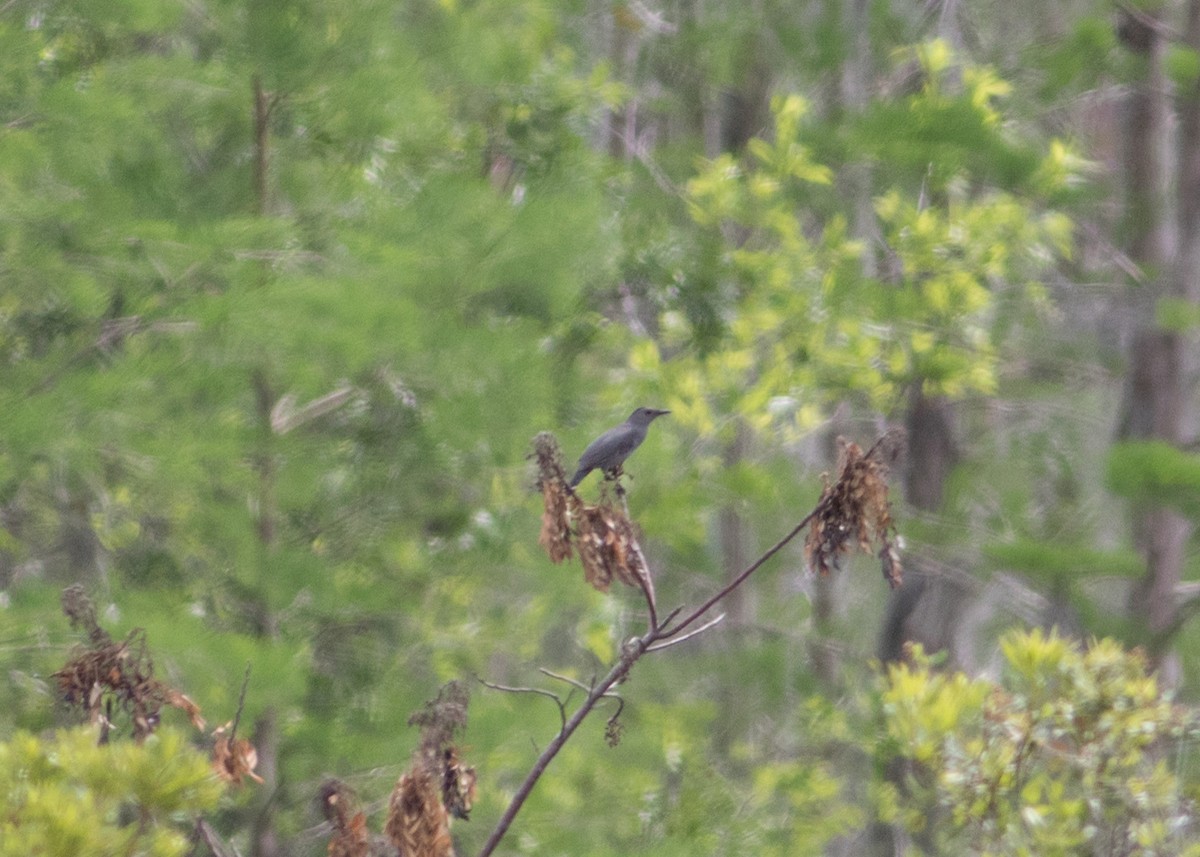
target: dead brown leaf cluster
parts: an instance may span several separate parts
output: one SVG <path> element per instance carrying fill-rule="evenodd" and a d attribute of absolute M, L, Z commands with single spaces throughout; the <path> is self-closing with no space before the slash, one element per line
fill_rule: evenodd
<path fill-rule="evenodd" d="M 241 786 L 247 777 L 260 785 L 264 782 L 263 778 L 254 772 L 258 762 L 257 750 L 249 740 L 236 737 L 232 722 L 213 730 L 214 743 L 212 765 L 219 778 L 231 784 Z"/>
<path fill-rule="evenodd" d="M 597 590 L 607 592 L 613 578 L 630 587 L 641 588 L 649 586 L 650 578 L 633 524 L 623 510 L 611 504 L 603 504 L 595 506 L 581 504 L 577 522 L 577 544 L 586 579 Z"/>
<path fill-rule="evenodd" d="M 139 743 L 155 731 L 160 721 L 161 708 L 166 705 L 183 711 L 197 730 L 203 731 L 206 725 L 199 706 L 186 695 L 154 677 L 154 668 L 144 629 L 133 629 L 123 641 L 117 642 L 97 623 L 94 605 L 81 585 L 73 585 L 62 592 L 62 606 L 73 627 L 81 627 L 87 632 L 88 644 L 77 648 L 63 667 L 54 674 L 62 697 L 68 704 L 83 708 L 90 722 L 101 724 L 101 743 L 107 742 L 117 710 L 128 714 L 133 724 L 132 738 Z M 238 786 L 247 778 L 260 783 L 264 782 L 254 771 L 257 765 L 257 751 L 250 741 L 236 737 L 236 724 L 232 722 L 213 730 L 212 767 L 222 780 Z"/>
<path fill-rule="evenodd" d="M 469 692 L 463 682 L 453 681 L 443 687 L 437 696 L 409 718 L 408 723 L 421 728 L 421 741 L 406 772 L 399 777 L 390 797 L 384 829 L 389 853 L 401 857 L 454 857 L 453 845 L 449 830 L 452 818 L 468 819 L 475 797 L 476 771 L 462 763 L 455 737 L 466 726 Z M 366 819 L 349 787 L 337 780 L 328 780 L 322 786 L 318 799 L 334 831 L 327 850 L 330 857 L 367 857 L 378 852 L 379 838 L 371 836 L 366 827 Z"/>
<path fill-rule="evenodd" d="M 607 592 L 614 579 L 629 586 L 642 589 L 653 604 L 653 584 L 638 539 L 635 526 L 622 508 L 607 498 L 598 505 L 585 504 L 568 486 L 557 441 L 551 433 L 543 432 L 534 439 L 534 455 L 538 468 L 537 484 L 543 495 L 544 509 L 539 542 L 553 562 L 562 563 L 578 551 L 587 582 L 601 592 Z"/>
<path fill-rule="evenodd" d="M 432 775 L 420 764 L 400 777 L 390 798 L 388 818 L 385 829 L 390 840 L 398 849 L 401 857 L 452 857 L 454 853 L 449 831 L 449 813 L 441 801 L 438 787 Z"/>
<path fill-rule="evenodd" d="M 474 768 L 462 765 L 455 735 L 466 727 L 469 692 L 464 682 L 451 681 L 440 690 L 438 696 L 409 718 L 408 724 L 419 726 L 422 731 L 421 743 L 415 758 L 413 768 L 421 767 L 439 786 L 442 806 L 454 817 L 467 820 L 475 798 L 476 773 Z"/>
<path fill-rule="evenodd" d="M 139 743 L 155 731 L 160 721 L 160 710 L 165 705 L 178 708 L 186 713 L 196 729 L 203 730 L 205 725 L 198 706 L 184 694 L 155 678 L 144 630 L 134 628 L 123 641 L 117 642 L 97 624 L 93 604 L 79 585 L 66 588 L 62 595 L 63 609 L 74 627 L 82 626 L 88 635 L 88 645 L 75 648 L 65 665 L 54 674 L 62 698 L 70 705 L 82 708 L 90 722 L 102 724 L 102 740 L 106 740 L 117 710 L 128 714 L 133 724 L 133 737 Z"/>
<path fill-rule="evenodd" d="M 534 456 L 537 460 L 538 474 L 538 488 L 543 492 L 544 510 L 539 543 L 547 552 L 552 562 L 560 563 L 571 558 L 572 554 L 569 506 L 570 500 L 575 499 L 567 486 L 560 449 L 554 435 L 543 431 L 534 439 Z"/>
<path fill-rule="evenodd" d="M 322 786 L 318 797 L 322 811 L 334 830 L 327 849 L 328 857 L 368 857 L 371 852 L 370 836 L 366 824 L 366 814 L 359 808 L 356 796 L 347 785 L 336 779 L 328 779 Z"/>
<path fill-rule="evenodd" d="M 902 565 L 894 542 L 895 528 L 891 513 L 887 479 L 890 463 L 903 443 L 903 431 L 894 430 L 885 434 L 865 453 L 857 444 L 839 438 L 841 448 L 837 479 L 831 484 L 827 478 L 805 541 L 805 555 L 809 565 L 823 576 L 839 566 L 840 557 L 856 546 L 869 553 L 876 543 L 884 577 L 892 588 L 900 587 L 902 580 Z"/>

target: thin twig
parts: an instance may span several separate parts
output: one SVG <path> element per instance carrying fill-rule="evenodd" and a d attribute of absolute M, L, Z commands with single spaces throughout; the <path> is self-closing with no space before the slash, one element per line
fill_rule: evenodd
<path fill-rule="evenodd" d="M 683 619 L 669 628 L 665 628 L 654 635 L 656 639 L 667 639 L 676 636 L 741 584 L 760 567 L 802 532 L 821 510 L 823 504 L 819 504 L 797 524 L 790 532 L 752 563 L 729 583 Z"/>
<path fill-rule="evenodd" d="M 655 628 L 654 630 L 658 630 L 665 627 L 670 624 L 671 621 L 683 611 L 683 606 L 679 606 L 670 611 Z"/>
<path fill-rule="evenodd" d="M 680 636 L 674 637 L 664 642 L 653 645 L 647 646 L 647 652 L 660 651 L 685 641 L 702 633 L 720 623 L 727 616 L 724 612 L 700 626 Z"/>
<path fill-rule="evenodd" d="M 527 693 L 541 695 L 551 699 L 558 707 L 563 728 L 565 728 L 566 720 L 566 702 L 552 692 L 543 689 L 531 687 L 511 687 L 492 683 L 482 679 L 478 679 L 480 683 L 489 688 L 503 692 L 516 693 Z"/>
<path fill-rule="evenodd" d="M 632 666 L 644 653 L 652 633 L 645 638 L 637 638 L 624 650 L 620 659 L 592 690 L 587 697 L 558 734 L 541 753 L 521 784 L 480 852 L 478 857 L 489 857 L 501 841 L 546 768 L 600 700 L 605 697 L 609 690 L 626 676 Z"/>
<path fill-rule="evenodd" d="M 539 672 L 551 678 L 570 684 L 586 693 L 590 693 L 594 688 L 594 680 L 592 685 L 587 685 L 577 680 L 564 675 L 559 674 L 545 668 L 539 668 Z"/>
<path fill-rule="evenodd" d="M 243 713 L 246 694 L 251 671 L 251 662 L 248 661 L 246 667 L 235 716 L 229 735 L 229 746 L 233 746 L 240 720 Z"/>

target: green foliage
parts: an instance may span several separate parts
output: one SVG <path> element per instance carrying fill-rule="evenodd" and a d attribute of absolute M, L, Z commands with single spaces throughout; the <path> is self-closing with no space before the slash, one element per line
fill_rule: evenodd
<path fill-rule="evenodd" d="M 914 663 L 890 666 L 879 688 L 879 711 L 884 732 L 875 749 L 881 766 L 903 773 L 879 783 L 876 797 L 882 817 L 899 822 L 940 853 L 1063 855 L 1106 854 L 1178 855 L 1198 846 L 1189 803 L 1174 764 L 1177 753 L 1198 735 L 1194 716 L 1163 697 L 1141 654 L 1127 652 L 1111 640 L 1099 640 L 1084 648 L 1055 634 L 1036 631 L 1006 635 L 1001 645 L 1004 663 L 999 683 L 936 672 L 918 651 Z"/>
<path fill-rule="evenodd" d="M 1200 457 L 1183 451 L 1165 442 L 1153 441 L 1131 441 L 1113 445 L 1108 457 L 1106 482 L 1109 489 L 1118 495 L 1139 502 L 1151 502 L 1172 507 L 1190 517 L 1200 516 Z"/>
<path fill-rule="evenodd" d="M 1180 333 L 1185 333 L 1200 326 L 1200 310 L 1194 302 L 1179 298 L 1168 297 L 1161 297 L 1155 304 L 1155 323 L 1165 330 Z"/>
<path fill-rule="evenodd" d="M 326 772 L 368 780 L 377 802 L 415 742 L 398 724 L 442 681 L 471 673 L 523 686 L 542 664 L 586 681 L 593 662 L 613 659 L 639 618 L 629 600 L 581 593 L 578 577 L 535 558 L 523 455 L 534 432 L 567 424 L 577 448 L 635 398 L 676 411 L 640 454 L 629 499 L 657 570 L 660 605 L 689 603 L 723 571 L 724 521 L 741 522 L 746 544 L 771 536 L 816 494 L 816 477 L 794 480 L 794 452 L 835 402 L 877 419 L 913 385 L 975 402 L 971 438 L 1005 423 L 1018 440 L 976 441 L 996 459 L 959 471 L 954 510 L 925 529 L 1018 534 L 984 558 L 1056 582 L 1135 570 L 1128 552 L 1034 544 L 1063 530 L 1081 546 L 1109 523 L 1075 481 L 1093 462 L 1076 436 L 1015 424 L 989 401 L 1032 364 L 1048 391 L 1030 410 L 1104 410 L 1076 395 L 1045 325 L 1049 271 L 1070 252 L 1069 206 L 1087 166 L 1071 147 L 1035 130 L 1060 118 L 1029 102 L 1028 79 L 1067 100 L 1107 83 L 1118 47 L 1108 12 L 1066 21 L 1066 38 L 1025 51 L 1009 76 L 950 53 L 897 4 L 870 3 L 869 104 L 850 110 L 832 94 L 855 50 L 840 3 L 797 17 L 795 3 L 669 4 L 652 27 L 642 6 L 507 0 L 340 4 L 223 0 L 197 5 L 128 0 L 98 5 L 50 0 L 0 11 L 0 605 L 6 633 L 0 721 L 36 731 L 54 725 L 52 674 L 71 640 L 55 608 L 60 585 L 85 579 L 108 624 L 145 627 L 159 667 L 218 723 L 233 716 L 246 663 L 251 664 L 243 733 L 269 712 L 278 726 L 277 780 L 266 788 L 288 853 L 319 853 L 308 808 Z M 523 853 L 814 853 L 864 823 L 867 740 L 823 694 L 807 664 L 823 646 L 865 663 L 879 604 L 856 592 L 843 613 L 815 623 L 792 569 L 762 572 L 745 611 L 754 623 L 703 649 L 723 628 L 649 663 L 626 688 L 626 741 L 609 751 L 597 726 L 558 761 L 505 846 Z M 145 748 L 72 749 L 74 738 L 12 740 L 79 767 L 56 769 L 45 791 L 109 839 L 56 853 L 122 853 L 135 835 L 146 853 L 172 853 L 188 814 L 213 807 L 164 733 Z M 479 845 L 517 778 L 558 725 L 556 712 L 489 695 L 472 710 L 471 741 L 482 780 L 477 820 L 454 833 Z M 891 751 L 948 767 L 947 745 L 983 739 L 992 692 L 977 682 L 925 673 L 899 699 Z M 1123 463 L 1118 451 L 1111 467 L 1117 492 L 1193 508 L 1177 454 Z M 1088 798 L 1033 773 L 1007 819 L 1047 804 L 1045 854 L 1071 840 Z M 760 136 L 721 155 L 725 100 L 753 107 Z M 945 795 L 894 792 L 877 782 L 878 799 L 913 824 Z M 256 80 L 267 103 L 265 201 L 254 184 Z M 628 162 L 602 153 L 615 122 L 634 133 Z M 1179 331 L 1194 325 L 1194 310 L 1163 301 L 1159 320 Z M 1195 56 L 1176 45 L 1169 66 L 1179 86 L 1194 78 Z M 1151 805 L 1179 785 L 1137 768 Z M 161 769 L 95 763 L 142 751 Z M 213 821 L 242 838 L 246 820 L 226 813 Z M 759 122 L 767 91 L 776 93 L 773 121 Z M 1049 435 L 1054 449 L 1011 462 Z M 1027 768 L 1057 772 L 1042 749 Z"/>
<path fill-rule="evenodd" d="M 224 790 L 205 757 L 189 746 L 181 733 L 163 727 L 141 745 L 126 741 L 98 746 L 94 728 L 79 728 L 40 738 L 20 731 L 0 746 L 0 854 L 13 857 L 36 854 L 54 857 L 94 854 L 120 854 L 168 857 L 186 854 L 191 846 L 187 834 L 197 814 L 212 810 Z"/>
<path fill-rule="evenodd" d="M 1132 578 L 1144 572 L 1144 562 L 1136 553 L 1127 550 L 1113 551 L 1101 551 L 1079 544 L 1056 544 L 1051 541 L 1022 539 L 1016 541 L 985 546 L 984 555 L 997 567 L 1024 573 L 1050 584 L 1064 584 L 1094 576 L 1116 576 Z"/>
<path fill-rule="evenodd" d="M 797 95 L 775 99 L 773 134 L 750 141 L 744 161 L 727 154 L 705 163 L 687 185 L 687 200 L 701 253 L 679 289 L 678 309 L 662 315 L 661 345 L 638 345 L 631 360 L 636 371 L 658 375 L 672 397 L 667 403 L 680 421 L 705 435 L 712 432 L 721 414 L 736 413 L 754 428 L 805 429 L 819 418 L 822 400 L 855 395 L 874 407 L 888 408 L 915 382 L 933 393 L 955 396 L 995 390 L 998 342 L 1011 322 L 1004 303 L 1044 300 L 1041 282 L 1054 259 L 1070 254 L 1073 228 L 1068 217 L 1038 201 L 1074 180 L 1081 163 L 1063 143 L 1055 142 L 1043 156 L 1022 147 L 1023 167 L 996 175 L 984 166 L 1012 147 L 997 102 L 1009 89 L 989 68 L 966 66 L 958 91 L 949 84 L 951 57 L 945 44 L 933 43 L 918 50 L 927 82 L 919 93 L 878 107 L 892 113 L 875 129 L 865 119 L 854 157 L 882 161 L 889 184 L 874 197 L 874 208 L 887 250 L 883 257 L 849 231 L 853 212 L 828 196 L 833 173 L 803 142 L 806 105 Z M 947 121 L 947 110 L 962 112 L 970 121 Z M 920 171 L 908 169 L 912 158 L 920 158 Z M 883 270 L 873 276 L 868 260 Z M 679 355 L 663 361 L 660 351 Z"/>
<path fill-rule="evenodd" d="M 247 736 L 266 712 L 279 722 L 278 832 L 290 839 L 302 828 L 319 777 L 403 762 L 414 740 L 395 726 L 445 679 L 488 670 L 492 636 L 526 621 L 560 633 L 552 590 L 540 592 L 518 537 L 526 494 L 523 458 L 529 437 L 546 425 L 564 377 L 548 338 L 576 308 L 581 287 L 609 274 L 601 159 L 587 146 L 590 112 L 621 97 L 601 70 L 582 68 L 560 29 L 564 9 L 506 2 L 439 5 L 219 2 L 194 10 L 128 1 L 101 15 L 70 4 L 45 4 L 45 14 L 0 14 L 3 121 L 0 137 L 0 397 L 0 494 L 6 510 L 0 534 L 0 581 L 12 647 L 6 650 L 5 721 L 42 729 L 54 720 L 48 681 L 70 639 L 53 603 L 60 584 L 85 580 L 106 612 L 149 630 L 159 662 L 217 723 L 233 718 L 245 664 L 252 665 L 243 723 Z M 266 214 L 256 213 L 254 80 L 268 102 Z M 502 154 L 515 164 L 507 183 L 490 176 L 488 159 Z M 519 658 L 542 658 L 549 647 L 533 633 Z M 511 581 L 496 593 L 497 566 Z"/>
<path fill-rule="evenodd" d="M 1114 27 L 1105 15 L 1082 15 L 1073 22 L 1069 31 L 1049 45 L 1041 40 L 1035 47 L 1024 52 L 1026 61 L 1041 71 L 1043 77 L 1038 94 L 1042 99 L 1051 99 L 1063 93 L 1072 94 L 1089 91 L 1111 74 L 1118 65 L 1117 39 Z"/>

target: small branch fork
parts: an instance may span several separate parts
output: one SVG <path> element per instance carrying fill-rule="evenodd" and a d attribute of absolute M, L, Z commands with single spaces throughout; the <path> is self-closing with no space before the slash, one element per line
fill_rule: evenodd
<path fill-rule="evenodd" d="M 620 699 L 611 693 L 612 688 L 624 680 L 635 663 L 648 652 L 661 650 L 689 639 L 715 626 L 724 618 L 722 614 L 696 627 L 691 627 L 715 605 L 727 596 L 801 533 L 816 516 L 821 509 L 819 505 L 803 519 L 785 536 L 716 593 L 682 619 L 676 620 L 683 608 L 676 608 L 659 621 L 649 588 L 643 585 L 641 590 L 649 608 L 650 623 L 646 633 L 627 642 L 618 661 L 600 680 L 589 687 L 567 678 L 543 670 L 544 674 L 565 681 L 587 691 L 587 696 L 576 711 L 564 722 L 559 732 L 542 751 L 479 853 L 479 857 L 489 857 L 498 846 L 543 773 L 562 748 L 595 707 L 604 699 Z M 510 688 L 484 683 L 493 689 L 546 695 L 553 698 L 565 719 L 566 702 L 548 691 L 530 688 Z"/>

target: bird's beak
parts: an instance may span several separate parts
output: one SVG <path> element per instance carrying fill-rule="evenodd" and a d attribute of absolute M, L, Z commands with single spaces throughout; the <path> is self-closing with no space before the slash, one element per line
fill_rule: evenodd
<path fill-rule="evenodd" d="M 664 415 L 670 414 L 671 412 L 670 410 L 660 409 L 653 410 L 653 416 L 658 417 Z"/>

